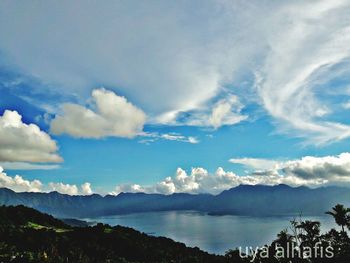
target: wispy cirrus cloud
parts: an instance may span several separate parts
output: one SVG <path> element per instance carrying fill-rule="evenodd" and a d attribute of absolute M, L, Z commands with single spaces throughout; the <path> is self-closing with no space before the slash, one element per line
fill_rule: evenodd
<path fill-rule="evenodd" d="M 257 103 L 273 118 L 278 130 L 289 135 L 302 137 L 313 144 L 323 144 L 341 140 L 350 137 L 350 128 L 344 119 L 335 121 L 332 116 L 337 113 L 339 101 L 330 99 L 333 95 L 328 91 L 337 89 L 337 93 L 349 96 L 345 91 L 349 84 L 350 30 L 350 2 L 345 0 L 291 1 L 236 1 L 199 1 L 200 8 L 193 12 L 193 3 L 182 1 L 176 3 L 159 1 L 148 3 L 114 2 L 75 2 L 80 6 L 84 6 L 84 12 L 71 14 L 74 9 L 69 1 L 61 1 L 55 4 L 43 2 L 34 4 L 21 4 L 21 9 L 15 1 L 1 3 L 0 14 L 0 32 L 2 39 L 0 49 L 22 71 L 41 80 L 62 93 L 74 93 L 79 101 L 85 101 L 95 85 L 106 85 L 119 94 L 125 94 L 153 120 L 161 124 L 170 125 L 180 123 L 184 114 L 188 117 L 188 125 L 219 127 L 223 125 L 233 125 L 245 119 L 249 113 L 241 114 L 240 110 L 230 102 L 229 95 L 236 94 L 243 105 Z M 240 87 L 247 79 L 256 84 L 249 87 Z M 225 96 L 222 101 L 213 107 L 211 100 Z M 106 19 L 89 19 L 102 16 Z"/>
<path fill-rule="evenodd" d="M 283 125 L 280 129 L 285 132 L 293 132 L 317 144 L 340 140 L 350 136 L 350 126 L 342 123 L 328 121 L 326 117 L 332 113 L 332 104 L 322 99 L 319 95 L 328 93 L 326 89 L 332 89 L 333 82 L 340 75 L 336 67 L 344 68 L 341 75 L 349 74 L 348 60 L 350 56 L 350 18 L 349 14 L 350 6 L 349 1 L 331 1 L 326 1 L 289 3 L 278 12 L 272 19 L 277 22 L 268 35 L 270 50 L 266 53 L 266 57 L 261 67 L 257 69 L 258 78 L 256 83 L 259 96 L 265 109 Z M 345 94 L 346 86 L 336 87 Z M 280 32 L 274 35 L 273 32 Z"/>

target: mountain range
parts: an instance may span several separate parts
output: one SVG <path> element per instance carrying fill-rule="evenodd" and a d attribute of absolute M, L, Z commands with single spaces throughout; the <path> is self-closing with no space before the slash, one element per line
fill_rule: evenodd
<path fill-rule="evenodd" d="M 44 193 L 24 192 L 18 193 L 6 188 L 0 188 L 0 205 L 24 205 L 61 218 L 82 218 L 103 216 L 132 213 L 164 211 L 170 211 L 189 210 L 203 212 L 212 215 L 225 215 L 229 214 L 238 215 L 263 216 L 292 215 L 321 215 L 331 207 L 338 203 L 342 203 L 346 206 L 350 206 L 350 188 L 330 186 L 312 189 L 304 186 L 298 187 L 292 187 L 285 185 L 268 186 L 264 185 L 241 185 L 234 188 L 224 191 L 217 195 L 177 193 L 170 195 L 138 193 L 120 193 L 118 196 L 110 195 L 103 196 L 96 194 L 85 196 L 74 196 L 63 194 L 56 192 Z"/>

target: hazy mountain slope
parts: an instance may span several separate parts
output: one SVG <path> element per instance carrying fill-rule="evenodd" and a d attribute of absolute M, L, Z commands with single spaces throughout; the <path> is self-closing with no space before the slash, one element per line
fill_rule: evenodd
<path fill-rule="evenodd" d="M 291 214 L 318 215 L 323 214 L 328 209 L 338 203 L 350 205 L 350 188 L 328 187 L 313 189 L 302 187 L 293 188 L 286 185 L 270 186 L 258 185 L 254 186 L 242 185 L 223 192 L 216 196 L 205 194 L 196 195 L 186 194 L 163 195 L 159 194 L 131 193 L 122 193 L 117 196 L 108 195 L 104 197 L 96 194 L 88 196 L 73 196 L 60 194 L 56 192 L 46 193 L 16 193 L 8 189 L 0 188 L 0 205 L 15 205 L 22 204 L 59 217 L 89 217 L 118 214 L 140 212 L 160 211 L 183 210 L 193 210 L 218 214 L 266 215 L 280 215 Z"/>
<path fill-rule="evenodd" d="M 313 189 L 305 187 L 299 187 L 293 188 L 286 185 L 271 186 L 255 185 L 257 186 L 242 185 L 223 192 L 213 198 L 214 200 L 211 205 L 211 214 L 230 214 L 253 215 L 284 215 L 289 214 L 318 215 L 323 214 L 328 208 L 333 206 L 338 203 L 350 205 L 350 189 L 338 187 L 325 187 Z"/>

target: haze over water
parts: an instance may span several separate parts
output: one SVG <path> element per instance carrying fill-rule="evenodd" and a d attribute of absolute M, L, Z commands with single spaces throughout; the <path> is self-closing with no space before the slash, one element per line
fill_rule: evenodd
<path fill-rule="evenodd" d="M 228 215 L 224 216 L 209 216 L 203 213 L 186 211 L 173 211 L 169 212 L 158 212 L 121 215 L 106 217 L 100 217 L 92 220 L 113 225 L 119 225 L 131 227 L 145 233 L 157 236 L 164 236 L 186 244 L 187 246 L 196 247 L 211 253 L 224 254 L 227 250 L 241 246 L 242 247 L 250 246 L 254 247 L 268 244 L 275 239 L 276 235 L 282 230 L 290 227 L 290 222 L 293 218 L 292 216 L 274 217 L 261 217 L 239 216 Z M 329 229 L 335 226 L 332 218 L 327 216 L 322 216 L 318 217 L 302 217 L 303 220 L 316 220 L 321 222 L 321 229 Z"/>

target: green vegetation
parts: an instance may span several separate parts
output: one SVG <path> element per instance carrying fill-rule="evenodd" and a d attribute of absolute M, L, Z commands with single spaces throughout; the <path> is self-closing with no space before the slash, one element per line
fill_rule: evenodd
<path fill-rule="evenodd" d="M 277 234 L 277 239 L 267 246 L 248 251 L 235 249 L 227 252 L 225 256 L 212 255 L 202 251 L 198 248 L 189 248 L 182 244 L 163 237 L 152 237 L 129 228 L 118 226 L 113 227 L 105 224 L 98 224 L 94 226 L 87 226 L 80 221 L 76 222 L 82 227 L 73 227 L 48 215 L 39 212 L 33 209 L 22 206 L 0 206 L 0 262 L 43 262 L 58 263 L 62 262 L 87 263 L 121 262 L 125 263 L 134 262 L 194 263 L 199 262 L 218 263 L 231 262 L 244 263 L 248 262 L 261 263 L 331 263 L 337 263 L 350 262 L 350 239 L 346 230 L 350 230 L 350 210 L 341 205 L 336 205 L 328 214 L 334 217 L 339 230 L 333 229 L 325 233 L 320 232 L 320 222 L 314 221 L 292 220 L 290 229 L 286 229 Z"/>
<path fill-rule="evenodd" d="M 61 228 L 51 227 L 46 226 L 31 222 L 28 222 L 26 226 L 26 227 L 31 228 L 37 230 L 44 229 L 48 230 L 52 230 L 58 233 L 67 232 L 65 231 L 69 231 L 71 230 Z"/>
<path fill-rule="evenodd" d="M 332 211 L 329 211 L 325 213 L 328 214 L 334 217 L 336 224 L 337 224 L 342 227 L 342 232 L 345 232 L 345 227 L 346 225 L 349 229 L 350 227 L 350 218 L 349 214 L 350 212 L 350 208 L 346 208 L 342 205 L 338 204 L 336 206 L 332 208 Z"/>
<path fill-rule="evenodd" d="M 291 228 L 283 230 L 277 235 L 277 239 L 269 245 L 258 249 L 252 252 L 246 253 L 246 257 L 244 262 L 261 263 L 334 263 L 341 263 L 350 262 L 350 239 L 345 227 L 350 231 L 350 209 L 338 204 L 331 211 L 325 213 L 334 217 L 336 223 L 341 229 L 340 231 L 333 229 L 323 234 L 320 232 L 320 222 L 299 219 L 291 221 Z M 242 256 L 242 250 L 235 249 L 227 252 L 226 257 L 236 258 L 238 255 Z"/>
<path fill-rule="evenodd" d="M 152 237 L 129 228 L 119 226 L 113 227 L 102 224 L 98 224 L 94 226 L 72 227 L 48 215 L 40 213 L 33 209 L 27 208 L 23 206 L 9 207 L 2 206 L 0 209 L 0 262 L 47 262 L 58 263 L 62 262 L 85 263 L 92 262 L 96 263 L 111 262 L 185 262 L 191 263 L 200 262 L 208 262 L 212 263 L 227 262 L 224 256 L 219 256 L 211 255 L 196 248 L 188 248 L 184 244 L 172 241 L 171 239 L 160 237 Z"/>

